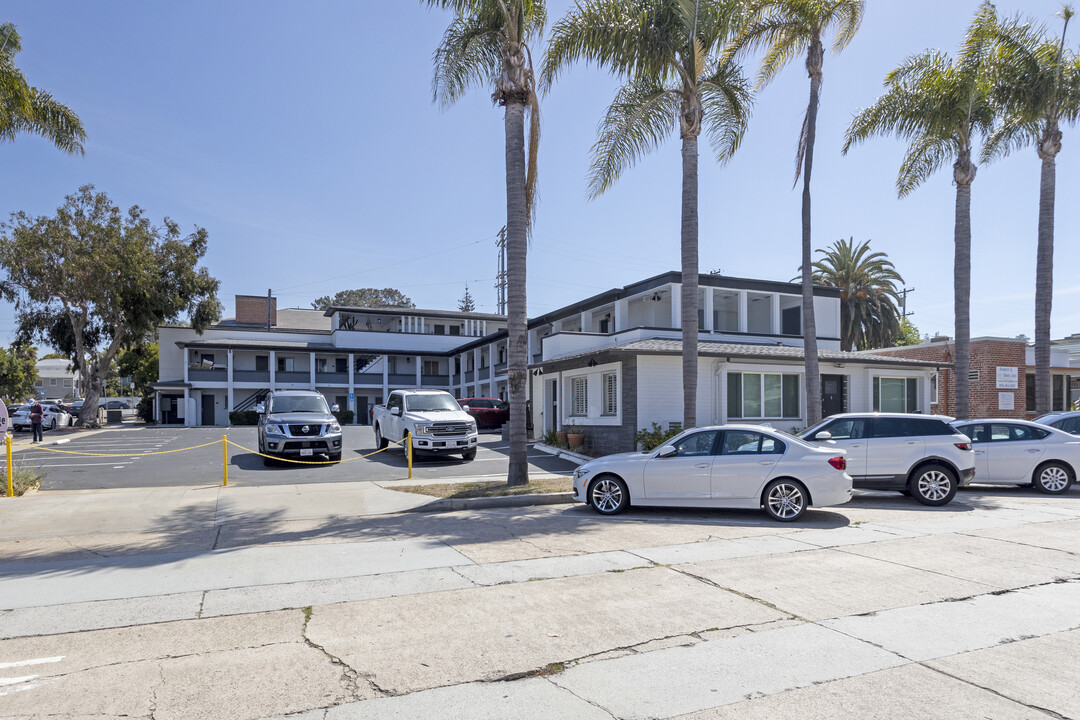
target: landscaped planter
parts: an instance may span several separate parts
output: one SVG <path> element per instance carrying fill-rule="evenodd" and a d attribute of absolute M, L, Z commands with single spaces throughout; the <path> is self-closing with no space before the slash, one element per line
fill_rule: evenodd
<path fill-rule="evenodd" d="M 585 433 L 567 433 L 567 440 L 570 451 L 576 451 L 584 445 L 585 437 Z"/>

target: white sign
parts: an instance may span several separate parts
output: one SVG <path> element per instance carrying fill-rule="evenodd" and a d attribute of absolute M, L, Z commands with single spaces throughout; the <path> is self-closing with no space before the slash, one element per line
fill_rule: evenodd
<path fill-rule="evenodd" d="M 996 389 L 1018 389 L 1018 368 L 1014 366 L 998 366 L 996 369 Z"/>
<path fill-rule="evenodd" d="M 1010 392 L 998 392 L 998 410 L 1014 410 L 1015 408 L 1014 404 L 1015 400 L 1014 393 Z"/>

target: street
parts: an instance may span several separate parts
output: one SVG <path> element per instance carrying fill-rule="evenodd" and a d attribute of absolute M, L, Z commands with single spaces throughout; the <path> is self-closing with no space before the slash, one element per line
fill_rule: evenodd
<path fill-rule="evenodd" d="M 750 511 L 644 510 L 606 519 L 579 505 L 359 516 L 340 503 L 345 494 L 372 484 L 363 482 L 274 488 L 181 489 L 188 502 L 167 517 L 153 516 L 145 503 L 162 489 L 47 493 L 0 505 L 0 638 L 0 717 L 267 718 L 293 714 L 297 718 L 749 718 L 1076 717 L 1080 712 L 1076 658 L 1080 647 L 1080 491 L 1049 498 L 1021 488 L 968 490 L 944 508 L 925 508 L 897 494 L 859 492 L 849 505 L 808 512 L 803 522 L 785 526 Z"/>

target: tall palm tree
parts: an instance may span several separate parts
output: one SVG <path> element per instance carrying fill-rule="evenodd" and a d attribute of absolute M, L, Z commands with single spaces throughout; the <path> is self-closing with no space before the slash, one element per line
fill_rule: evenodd
<path fill-rule="evenodd" d="M 596 197 L 612 186 L 623 171 L 664 142 L 677 126 L 682 145 L 681 270 L 681 313 L 684 428 L 697 425 L 698 307 L 698 138 L 704 128 L 718 162 L 724 163 L 735 153 L 747 128 L 751 99 L 749 86 L 740 69 L 724 50 L 740 19 L 740 0 L 584 0 L 553 26 L 543 71 L 543 84 L 548 88 L 560 72 L 576 60 L 597 63 L 625 80 L 601 122 L 597 140 L 593 147 L 589 187 L 590 197 Z"/>
<path fill-rule="evenodd" d="M 821 400 L 817 337 L 812 278 L 811 197 L 811 181 L 820 91 L 823 75 L 824 46 L 823 36 L 833 31 L 833 52 L 839 52 L 851 42 L 860 27 L 866 0 L 755 0 L 752 6 L 753 19 L 744 29 L 737 44 L 740 49 L 765 49 L 757 81 L 759 88 L 772 81 L 784 66 L 805 53 L 805 65 L 810 82 L 809 100 L 799 138 L 795 166 L 795 184 L 803 176 L 801 267 L 803 337 L 804 341 L 805 391 L 808 425 L 816 424 L 821 418 Z"/>
<path fill-rule="evenodd" d="M 962 419 L 969 417 L 970 266 L 971 230 L 970 218 L 971 186 L 978 168 L 971 158 L 976 136 L 989 134 L 997 113 L 992 97 L 991 44 L 997 21 L 993 5 L 984 1 L 968 30 L 956 61 L 939 51 L 927 51 L 909 58 L 886 77 L 884 94 L 871 106 L 859 112 L 846 132 L 843 153 L 870 137 L 891 134 L 910 142 L 897 177 L 898 194 L 902 199 L 948 161 L 953 159 L 953 177 L 956 187 L 954 234 L 954 279 L 956 416 Z"/>
<path fill-rule="evenodd" d="M 32 133 L 48 139 L 59 149 L 70 154 L 82 154 L 86 133 L 80 120 L 72 110 L 53 99 L 49 93 L 30 85 L 15 64 L 15 56 L 22 50 L 20 34 L 12 23 L 0 24 L 0 140 L 13 141 L 20 133 Z"/>
<path fill-rule="evenodd" d="M 546 20 L 544 0 L 420 0 L 430 6 L 451 10 L 455 15 L 434 55 L 435 73 L 433 83 L 434 98 L 446 108 L 457 101 L 470 86 L 477 85 L 493 88 L 492 101 L 504 108 L 506 199 L 508 374 L 510 414 L 508 486 L 528 483 L 526 419 L 528 344 L 526 306 L 526 261 L 529 231 L 534 214 L 539 132 L 539 109 L 529 43 L 539 38 Z M 525 140 L 527 121 L 529 140 Z"/>
<path fill-rule="evenodd" d="M 900 335 L 901 316 L 897 306 L 900 301 L 897 285 L 904 281 L 884 252 L 870 252 L 869 240 L 856 244 L 852 238 L 837 241 L 827 250 L 816 250 L 825 257 L 813 263 L 813 280 L 818 285 L 839 288 L 841 292 L 841 329 L 842 349 L 846 351 L 857 349 L 862 350 L 893 345 Z"/>
<path fill-rule="evenodd" d="M 1050 320 L 1052 303 L 1054 224 L 1056 185 L 1056 158 L 1062 147 L 1061 123 L 1074 124 L 1080 115 L 1080 59 L 1065 47 L 1067 26 L 1075 11 L 1067 5 L 1062 10 L 1063 24 L 1060 40 L 1047 36 L 1045 28 L 1017 18 L 1001 24 L 997 39 L 995 96 L 1003 107 L 1003 118 L 990 134 L 983 147 L 982 158 L 987 160 L 1006 155 L 1015 149 L 1033 145 L 1041 162 L 1035 300 L 1035 411 L 1041 414 L 1051 410 L 1050 343 Z"/>

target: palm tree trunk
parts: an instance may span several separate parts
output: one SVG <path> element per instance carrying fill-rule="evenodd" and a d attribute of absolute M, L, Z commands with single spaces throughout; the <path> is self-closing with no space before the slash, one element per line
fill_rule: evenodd
<path fill-rule="evenodd" d="M 823 51 L 819 40 L 810 47 L 807 64 L 810 75 L 810 96 L 806 118 L 803 177 L 802 206 L 801 279 L 806 411 L 808 427 L 816 424 L 821 418 L 821 399 L 816 322 L 814 310 L 811 221 L 811 178 L 821 80 L 819 63 L 816 73 L 811 63 L 815 57 L 820 61 Z"/>
<path fill-rule="evenodd" d="M 526 419 L 527 381 L 526 258 L 528 241 L 525 186 L 526 172 L 525 149 L 525 105 L 519 101 L 508 101 L 504 107 L 507 210 L 506 239 L 507 252 L 508 360 L 508 376 L 510 412 L 508 485 L 522 485 L 528 482 Z"/>
<path fill-rule="evenodd" d="M 681 301 L 683 397 L 684 407 L 683 428 L 690 428 L 697 425 L 696 401 L 698 378 L 698 153 L 696 135 L 688 135 L 682 138 L 682 192 L 681 247 L 682 276 Z"/>
<path fill-rule="evenodd" d="M 1035 412 L 1041 415 L 1052 410 L 1052 390 L 1050 368 L 1050 326 L 1052 303 L 1053 271 L 1054 219 L 1056 184 L 1056 155 L 1060 147 L 1060 135 L 1055 122 L 1053 127 L 1048 127 L 1038 148 L 1042 162 L 1040 184 L 1035 301 Z M 1056 145 L 1052 136 L 1056 131 Z M 1050 143 L 1045 141 L 1050 134 Z"/>
<path fill-rule="evenodd" d="M 954 239 L 955 248 L 954 265 L 955 363 L 955 377 L 956 399 L 955 414 L 957 419 L 966 419 L 970 417 L 969 397 L 970 333 L 970 312 L 971 238 L 970 209 L 971 185 L 969 181 L 956 183 L 956 197 Z M 965 152 L 956 163 L 966 162 L 964 158 Z M 974 177 L 974 166 L 967 163 L 972 169 L 970 176 Z M 961 171 L 955 171 L 954 176 L 959 177 Z"/>

